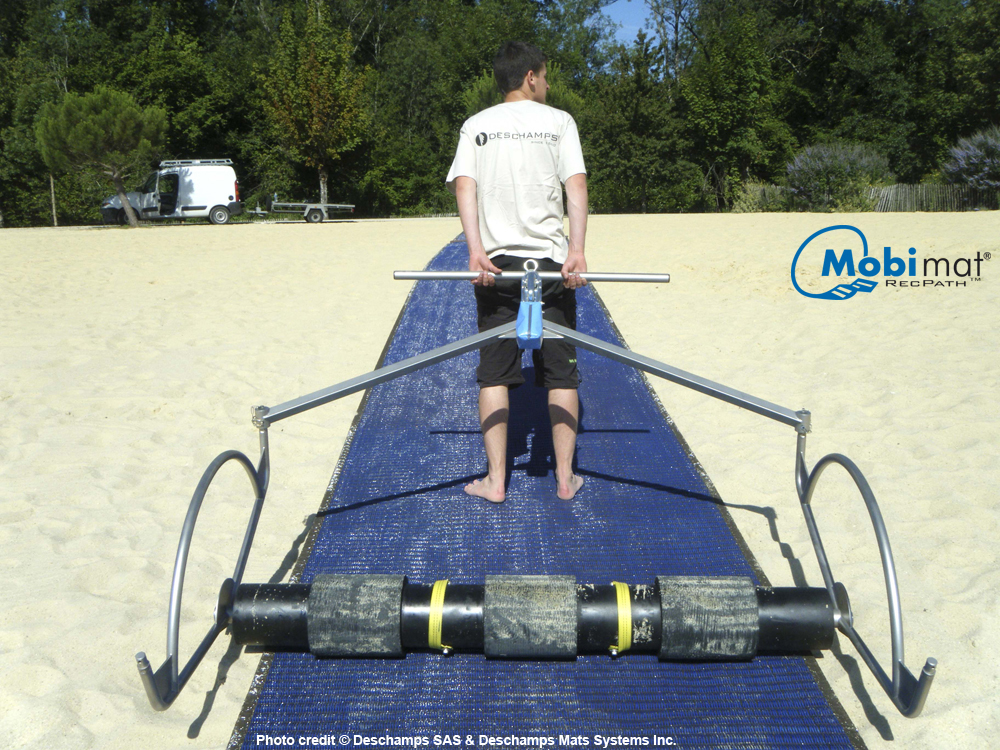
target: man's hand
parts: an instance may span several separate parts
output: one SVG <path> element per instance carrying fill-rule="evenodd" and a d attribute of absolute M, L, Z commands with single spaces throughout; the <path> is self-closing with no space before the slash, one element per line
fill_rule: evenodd
<path fill-rule="evenodd" d="M 502 273 L 502 270 L 494 265 L 489 259 L 484 250 L 474 251 L 470 248 L 469 270 L 480 274 L 471 282 L 477 286 L 495 286 L 495 279 L 490 273 L 497 274 Z"/>
<path fill-rule="evenodd" d="M 588 281 L 577 274 L 587 272 L 587 264 L 585 259 L 583 253 L 575 253 L 571 252 L 562 267 L 562 274 L 564 281 L 564 286 L 569 289 L 576 289 L 587 285 Z"/>

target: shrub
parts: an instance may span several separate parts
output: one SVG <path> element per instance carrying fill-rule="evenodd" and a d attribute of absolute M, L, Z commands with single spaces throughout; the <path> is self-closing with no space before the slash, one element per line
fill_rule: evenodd
<path fill-rule="evenodd" d="M 788 189 L 783 187 L 761 182 L 752 179 L 743 183 L 740 187 L 731 209 L 735 213 L 752 213 L 785 211 L 789 209 Z"/>
<path fill-rule="evenodd" d="M 810 211 L 868 211 L 874 209 L 873 187 L 888 185 L 894 180 L 886 159 L 869 147 L 859 144 L 828 144 L 809 147 L 798 154 L 787 166 L 787 183 L 796 205 Z"/>
<path fill-rule="evenodd" d="M 979 189 L 1000 189 L 1000 126 L 995 125 L 976 133 L 968 138 L 960 139 L 957 145 L 950 149 L 951 159 L 942 166 L 942 170 L 947 180 L 952 183 L 963 184 Z"/>

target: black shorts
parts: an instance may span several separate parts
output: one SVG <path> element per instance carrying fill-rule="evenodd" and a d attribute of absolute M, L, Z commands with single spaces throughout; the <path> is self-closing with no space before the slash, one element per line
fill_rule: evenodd
<path fill-rule="evenodd" d="M 575 346 L 559 339 L 543 339 L 541 348 L 532 351 L 536 385 L 550 389 L 576 389 L 581 381 L 577 366 Z M 480 349 L 480 363 L 476 374 L 480 388 L 503 385 L 517 387 L 525 382 L 521 369 L 521 352 L 514 339 L 504 339 Z M 475 286 L 479 331 L 483 332 L 504 324 L 516 321 L 521 297 L 521 280 L 498 281 L 494 287 Z M 543 281 L 542 292 L 543 319 L 572 329 L 576 328 L 576 303 L 575 290 L 568 289 L 559 281 Z M 490 261 L 502 270 L 521 270 L 525 259 L 501 254 Z M 543 259 L 538 261 L 538 271 L 560 271 L 562 266 L 554 261 Z"/>

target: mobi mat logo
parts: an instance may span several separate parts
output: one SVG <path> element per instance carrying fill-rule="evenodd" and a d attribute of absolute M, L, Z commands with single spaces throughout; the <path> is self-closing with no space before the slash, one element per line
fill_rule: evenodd
<path fill-rule="evenodd" d="M 991 252 L 977 252 L 975 257 L 922 257 L 914 246 L 897 252 L 889 245 L 883 246 L 881 253 L 870 252 L 867 238 L 861 230 L 851 225 L 834 225 L 815 232 L 800 245 L 791 262 L 791 281 L 797 292 L 809 298 L 840 301 L 850 299 L 860 292 L 870 293 L 879 286 L 892 289 L 961 289 L 981 280 L 982 263 L 992 260 Z"/>

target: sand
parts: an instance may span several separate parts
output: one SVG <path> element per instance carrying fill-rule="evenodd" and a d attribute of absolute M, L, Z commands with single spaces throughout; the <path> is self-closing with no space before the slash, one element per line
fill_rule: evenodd
<path fill-rule="evenodd" d="M 144 649 L 156 667 L 164 659 L 166 606 L 177 539 L 191 493 L 210 459 L 227 448 L 257 455 L 250 406 L 279 403 L 369 370 L 376 363 L 411 284 L 391 281 L 391 270 L 421 267 L 461 229 L 456 218 L 345 223 L 12 230 L 0 231 L 0 583 L 0 746 L 16 748 L 221 748 L 229 739 L 259 659 L 218 641 L 173 707 L 160 714 L 150 710 L 131 655 Z M 842 302 L 808 299 L 791 288 L 790 259 L 805 237 L 833 223 L 856 224 L 867 236 L 877 258 L 887 244 L 897 256 L 971 257 L 1000 249 L 1000 213 L 957 214 L 769 215 L 591 217 L 587 252 L 592 270 L 670 272 L 670 285 L 600 285 L 599 290 L 632 350 L 787 407 L 813 412 L 808 458 L 844 452 L 865 472 L 881 505 L 898 567 L 909 668 L 918 672 L 927 655 L 939 659 L 939 673 L 922 717 L 901 718 L 845 637 L 819 661 L 823 672 L 869 747 L 988 747 L 1000 728 L 1000 668 L 992 647 L 1000 637 L 997 501 L 1000 270 L 993 260 L 962 288 L 877 289 Z M 795 432 L 788 427 L 661 380 L 653 386 L 712 480 L 772 585 L 822 584 L 793 485 Z M 274 425 L 271 437 L 273 477 L 246 575 L 248 581 L 287 579 L 309 516 L 319 505 L 360 400 L 358 395 Z M 882 663 L 889 666 L 888 616 L 877 548 L 863 503 L 841 470 L 831 468 L 813 501 L 834 574 L 851 592 L 856 625 Z M 211 624 L 211 606 L 237 555 L 252 497 L 247 477 L 233 465 L 224 468 L 208 495 L 192 548 L 184 596 L 180 651 L 187 655 Z M 803 268 L 806 288 L 821 292 L 818 271 Z"/>

